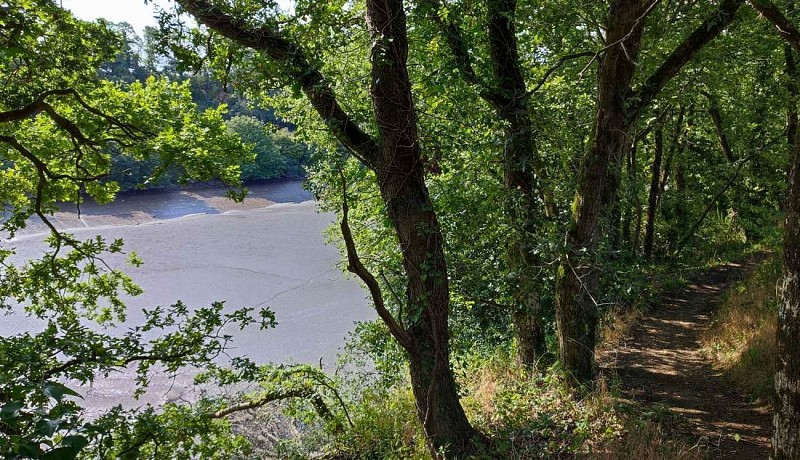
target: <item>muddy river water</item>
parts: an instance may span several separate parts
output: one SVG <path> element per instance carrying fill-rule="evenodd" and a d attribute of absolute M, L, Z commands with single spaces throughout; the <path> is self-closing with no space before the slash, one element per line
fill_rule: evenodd
<path fill-rule="evenodd" d="M 141 308 L 169 304 L 179 300 L 190 306 L 202 306 L 221 299 L 230 310 L 245 306 L 269 306 L 275 313 L 279 325 L 265 332 L 254 328 L 230 331 L 234 336 L 232 356 L 245 355 L 260 362 L 322 363 L 330 368 L 356 321 L 372 319 L 374 315 L 359 284 L 342 273 L 338 249 L 326 243 L 322 233 L 334 220 L 334 215 L 318 212 L 312 196 L 303 190 L 299 180 L 250 186 L 250 197 L 240 204 L 224 199 L 224 188 L 214 187 L 122 194 L 110 205 L 84 204 L 79 217 L 75 209 L 64 209 L 54 216 L 56 225 L 80 238 L 89 238 L 99 234 L 109 239 L 124 238 L 126 251 L 136 251 L 145 264 L 138 268 L 127 267 L 121 260 L 110 259 L 134 278 L 146 293 L 128 301 L 128 318 L 122 329 L 142 322 Z M 80 390 L 94 411 L 118 403 L 137 405 L 190 397 L 190 371 L 174 380 L 158 375 L 144 400 L 130 402 L 132 374 L 120 372 Z M 15 247 L 20 258 L 36 257 L 43 251 L 44 226 L 33 221 L 23 234 L 1 245 Z M 33 330 L 42 327 L 39 322 L 18 314 L 0 317 L 0 334 L 7 335 L 26 329 Z"/>

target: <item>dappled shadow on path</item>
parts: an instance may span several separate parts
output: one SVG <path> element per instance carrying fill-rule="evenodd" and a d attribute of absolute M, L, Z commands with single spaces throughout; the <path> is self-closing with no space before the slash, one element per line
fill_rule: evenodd
<path fill-rule="evenodd" d="M 606 376 L 618 377 L 623 394 L 645 404 L 660 404 L 668 407 L 685 421 L 680 428 L 697 444 L 708 449 L 711 457 L 717 459 L 763 459 L 768 457 L 771 417 L 768 408 L 752 403 L 747 397 L 725 382 L 701 353 L 700 335 L 708 325 L 724 290 L 754 267 L 760 256 L 739 264 L 728 264 L 715 268 L 700 276 L 688 287 L 665 295 L 661 303 L 645 314 L 633 328 L 629 337 L 616 349 L 608 352 L 599 360 Z"/>

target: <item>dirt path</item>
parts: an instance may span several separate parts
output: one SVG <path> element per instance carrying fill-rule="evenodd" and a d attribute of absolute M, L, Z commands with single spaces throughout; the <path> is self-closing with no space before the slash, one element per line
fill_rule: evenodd
<path fill-rule="evenodd" d="M 646 314 L 631 331 L 631 336 L 607 357 L 605 371 L 619 376 L 623 394 L 647 405 L 662 404 L 681 417 L 680 430 L 699 446 L 707 448 L 711 459 L 767 459 L 771 432 L 771 416 L 767 408 L 754 405 L 743 395 L 725 383 L 700 352 L 700 335 L 709 323 L 721 295 L 731 284 L 741 279 L 758 261 L 754 259 L 740 264 L 728 264 L 715 268 L 696 278 L 689 287 L 664 295 L 662 303 Z"/>

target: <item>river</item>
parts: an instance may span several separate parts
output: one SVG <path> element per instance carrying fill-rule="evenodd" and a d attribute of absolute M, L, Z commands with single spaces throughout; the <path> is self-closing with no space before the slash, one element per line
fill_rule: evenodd
<path fill-rule="evenodd" d="M 128 301 L 128 319 L 122 328 L 142 323 L 141 309 L 158 305 L 169 305 L 179 300 L 190 306 L 202 306 L 222 299 L 230 310 L 246 306 L 268 306 L 276 313 L 277 328 L 261 331 L 255 327 L 229 331 L 234 337 L 230 356 L 247 356 L 259 362 L 323 363 L 329 370 L 355 322 L 373 319 L 375 315 L 360 284 L 342 273 L 339 252 L 335 246 L 326 244 L 322 233 L 334 220 L 334 214 L 318 212 L 313 198 L 298 181 L 251 185 L 249 197 L 242 203 L 234 203 L 224 198 L 224 187 L 211 187 L 121 194 L 115 202 L 105 205 L 84 203 L 79 217 L 76 209 L 66 208 L 55 214 L 53 221 L 59 228 L 83 239 L 96 236 L 125 239 L 125 251 L 135 251 L 145 263 L 139 268 L 128 267 L 118 258 L 107 259 L 114 265 L 124 269 L 146 292 Z M 122 371 L 81 390 L 90 409 L 98 410 L 119 403 L 133 405 L 191 398 L 190 370 L 176 379 L 156 376 L 146 396 L 140 402 L 131 402 L 129 398 L 133 375 Z M 24 233 L 2 244 L 14 246 L 20 259 L 40 256 L 43 250 L 44 225 L 33 220 Z M 23 330 L 35 330 L 42 326 L 39 321 L 13 313 L 0 321 L 0 334 L 7 335 Z"/>

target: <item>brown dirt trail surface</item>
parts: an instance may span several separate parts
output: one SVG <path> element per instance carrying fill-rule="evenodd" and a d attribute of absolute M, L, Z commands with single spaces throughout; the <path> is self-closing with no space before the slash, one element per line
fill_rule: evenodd
<path fill-rule="evenodd" d="M 623 395 L 647 405 L 663 405 L 679 416 L 678 430 L 687 436 L 691 442 L 707 451 L 711 459 L 768 459 L 772 420 L 768 407 L 754 403 L 745 395 L 727 383 L 701 352 L 701 334 L 708 325 L 724 291 L 747 274 L 763 257 L 755 257 L 741 263 L 720 265 L 695 278 L 688 287 L 665 294 L 660 302 L 642 317 L 632 329 L 629 337 L 602 359 L 605 374 L 618 377 Z"/>

